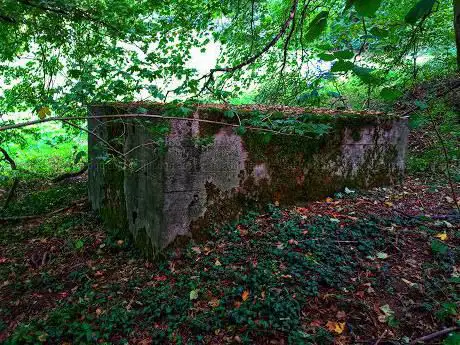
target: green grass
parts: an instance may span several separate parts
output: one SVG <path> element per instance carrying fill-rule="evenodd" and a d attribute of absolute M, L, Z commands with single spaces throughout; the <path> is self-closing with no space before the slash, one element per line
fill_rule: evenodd
<path fill-rule="evenodd" d="M 83 163 L 87 160 L 86 156 L 79 162 L 75 164 L 75 156 L 78 151 L 87 151 L 87 136 L 85 132 L 66 131 L 59 123 L 49 123 L 35 126 L 35 132 L 20 132 L 21 139 L 8 142 L 4 147 L 16 163 L 21 181 L 31 181 L 52 178 L 65 172 L 76 171 L 80 169 Z M 10 185 L 13 172 L 8 164 L 3 159 L 0 163 L 0 186 L 5 186 Z"/>

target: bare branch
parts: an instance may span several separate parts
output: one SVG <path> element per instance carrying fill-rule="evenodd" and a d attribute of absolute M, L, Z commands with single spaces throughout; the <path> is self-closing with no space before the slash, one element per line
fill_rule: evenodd
<path fill-rule="evenodd" d="M 36 120 L 19 123 L 6 126 L 0 128 L 0 132 L 8 130 L 22 128 L 43 123 L 50 122 L 59 121 L 63 122 L 75 120 L 102 119 L 142 118 L 151 118 L 167 120 L 195 121 L 199 122 L 232 127 L 237 128 L 241 125 L 225 122 L 194 118 L 169 116 L 165 116 L 156 114 L 115 114 L 113 115 L 105 115 L 86 117 L 82 116 L 74 117 L 51 117 L 40 120 Z M 281 135 L 292 136 L 307 137 L 309 136 L 292 133 L 288 133 L 261 127 L 248 126 L 244 127 L 249 130 L 272 133 Z M 70 124 L 75 127 L 87 132 L 89 131 L 80 126 L 74 124 Z M 89 132 L 93 135 L 95 133 Z"/>

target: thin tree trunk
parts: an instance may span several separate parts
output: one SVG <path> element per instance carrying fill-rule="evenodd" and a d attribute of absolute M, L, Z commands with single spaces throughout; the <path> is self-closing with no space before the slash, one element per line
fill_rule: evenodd
<path fill-rule="evenodd" d="M 460 0 L 453 0 L 454 14 L 454 28 L 456 40 L 457 56 L 457 68 L 460 72 Z"/>
<path fill-rule="evenodd" d="M 9 164 L 12 170 L 14 175 L 13 182 L 12 186 L 8 194 L 4 203 L 3 207 L 5 210 L 8 206 L 14 195 L 16 190 L 19 183 L 19 178 L 16 173 L 17 167 L 16 163 L 15 162 L 11 157 L 6 150 L 1 147 L 0 148 L 0 152 L 3 154 L 4 158 Z"/>

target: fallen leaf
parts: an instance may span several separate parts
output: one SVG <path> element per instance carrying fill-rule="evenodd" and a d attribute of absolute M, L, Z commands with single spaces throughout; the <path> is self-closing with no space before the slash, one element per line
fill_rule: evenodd
<path fill-rule="evenodd" d="M 148 338 L 146 338 L 138 342 L 137 345 L 148 345 L 152 344 L 152 338 L 150 337 Z"/>
<path fill-rule="evenodd" d="M 219 306 L 220 304 L 220 300 L 216 298 L 211 299 L 208 303 L 211 307 L 215 308 Z"/>
<path fill-rule="evenodd" d="M 313 320 L 310 324 L 311 327 L 321 327 L 322 323 L 322 321 L 320 320 Z"/>
<path fill-rule="evenodd" d="M 122 246 L 124 242 L 123 240 L 118 240 L 117 243 L 118 246 Z"/>
<path fill-rule="evenodd" d="M 242 226 L 240 225 L 238 225 L 237 228 L 239 231 L 240 236 L 247 236 L 248 234 L 248 230 Z"/>
<path fill-rule="evenodd" d="M 104 272 L 100 271 L 96 271 L 95 274 L 96 277 L 100 277 L 104 275 Z"/>
<path fill-rule="evenodd" d="M 51 114 L 51 111 L 49 107 L 43 106 L 45 107 L 41 107 L 37 112 L 40 119 L 44 119 L 47 116 Z"/>
<path fill-rule="evenodd" d="M 360 298 L 364 298 L 365 296 L 365 292 L 363 291 L 358 291 L 354 294 Z"/>
<path fill-rule="evenodd" d="M 387 320 L 387 316 L 385 315 L 380 314 L 382 315 L 378 315 L 378 321 L 382 323 L 385 323 Z"/>
<path fill-rule="evenodd" d="M 410 281 L 406 279 L 402 278 L 401 279 L 402 281 L 412 287 L 417 285 L 417 284 Z"/>
<path fill-rule="evenodd" d="M 345 328 L 345 322 L 340 322 L 328 321 L 326 325 L 326 328 L 330 331 L 339 334 L 343 333 L 343 332 Z"/>
<path fill-rule="evenodd" d="M 338 311 L 336 315 L 337 319 L 342 320 L 344 320 L 346 317 L 346 313 L 343 311 Z"/>
<path fill-rule="evenodd" d="M 382 259 L 383 260 L 388 258 L 388 254 L 383 252 L 378 252 L 376 255 L 376 256 L 378 259 Z"/>
<path fill-rule="evenodd" d="M 248 290 L 244 290 L 241 296 L 243 301 L 245 301 L 249 298 L 249 294 L 250 294 Z"/>
<path fill-rule="evenodd" d="M 392 310 L 388 304 L 384 305 L 379 308 L 386 316 L 392 316 L 394 313 L 394 311 Z"/>
<path fill-rule="evenodd" d="M 344 192 L 347 194 L 355 193 L 355 191 L 350 189 L 346 187 L 345 186 Z"/>
<path fill-rule="evenodd" d="M 442 241 L 444 241 L 448 239 L 448 235 L 444 232 L 445 233 L 439 233 L 434 236 L 438 238 Z"/>
<path fill-rule="evenodd" d="M 384 203 L 386 204 L 385 205 L 388 207 L 393 207 L 393 203 L 388 201 Z"/>
<path fill-rule="evenodd" d="M 221 262 L 217 259 L 216 258 L 215 265 L 216 266 L 222 266 Z"/>
<path fill-rule="evenodd" d="M 192 250 L 193 251 L 197 254 L 201 254 L 201 249 L 198 247 L 193 247 L 191 248 Z"/>
<path fill-rule="evenodd" d="M 48 334 L 47 333 L 43 333 L 38 336 L 38 340 L 41 342 L 45 342 L 48 336 Z"/>
<path fill-rule="evenodd" d="M 191 290 L 190 293 L 190 297 L 189 295 L 190 300 L 194 300 L 198 299 L 198 294 L 199 290 L 197 289 L 193 290 Z"/>
<path fill-rule="evenodd" d="M 443 223 L 446 227 L 447 225 L 447 228 L 453 228 L 454 226 L 452 224 L 447 221 L 443 221 Z"/>

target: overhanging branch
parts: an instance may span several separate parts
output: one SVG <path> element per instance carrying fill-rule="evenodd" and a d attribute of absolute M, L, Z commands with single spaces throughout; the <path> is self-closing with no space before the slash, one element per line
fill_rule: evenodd
<path fill-rule="evenodd" d="M 292 4 L 290 12 L 288 17 L 286 21 L 285 21 L 277 35 L 257 53 L 249 57 L 242 62 L 236 65 L 221 68 L 217 68 L 211 69 L 209 73 L 199 79 L 206 79 L 205 83 L 200 93 L 207 88 L 209 84 L 214 78 L 214 74 L 218 72 L 228 73 L 232 73 L 243 68 L 248 65 L 253 63 L 264 54 L 274 46 L 286 32 L 290 25 L 293 20 L 294 20 L 298 5 L 298 0 L 294 0 Z"/>

